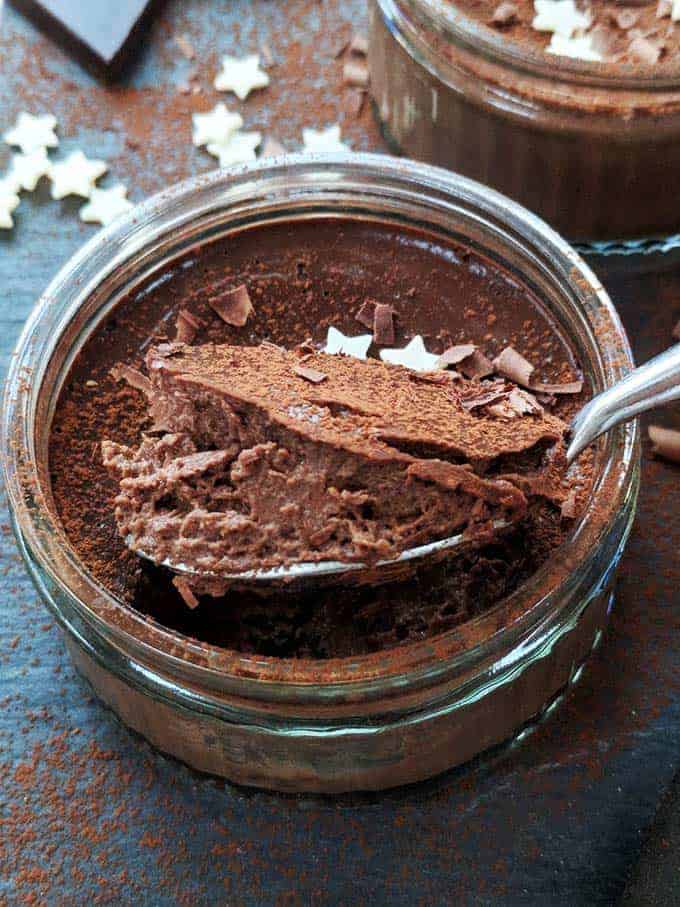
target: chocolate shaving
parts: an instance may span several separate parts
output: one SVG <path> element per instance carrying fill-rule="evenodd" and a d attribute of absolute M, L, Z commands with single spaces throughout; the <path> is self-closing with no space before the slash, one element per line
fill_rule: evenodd
<path fill-rule="evenodd" d="M 190 587 L 186 580 L 179 576 L 175 576 L 172 581 L 173 584 L 179 593 L 186 605 L 192 610 L 200 604 L 198 599 Z"/>
<path fill-rule="evenodd" d="M 672 332 L 672 335 L 675 340 L 680 341 L 680 321 L 678 321 L 674 328 Z"/>
<path fill-rule="evenodd" d="M 471 356 L 460 363 L 459 370 L 467 377 L 473 379 L 481 379 L 493 374 L 494 370 L 493 364 L 479 349 L 475 349 Z"/>
<path fill-rule="evenodd" d="M 115 381 L 125 380 L 127 384 L 143 393 L 148 397 L 152 396 L 153 392 L 152 384 L 148 377 L 132 366 L 122 363 L 118 363 L 111 368 L 109 373 Z"/>
<path fill-rule="evenodd" d="M 409 370 L 408 377 L 411 381 L 436 385 L 441 385 L 450 384 L 461 376 L 453 370 L 445 373 L 441 371 L 437 372 L 418 372 Z"/>
<path fill-rule="evenodd" d="M 394 318 L 394 309 L 389 305 L 381 303 L 375 305 L 373 325 L 373 340 L 378 345 L 393 345 L 395 341 Z"/>
<path fill-rule="evenodd" d="M 542 407 L 533 395 L 519 388 L 513 388 L 508 398 L 508 403 L 515 411 L 519 416 L 527 414 L 540 415 L 544 412 Z"/>
<path fill-rule="evenodd" d="M 300 364 L 294 366 L 294 371 L 297 375 L 314 384 L 319 384 L 326 380 L 328 376 L 324 373 L 316 369 Z"/>
<path fill-rule="evenodd" d="M 634 27 L 638 22 L 640 14 L 632 9 L 623 9 L 615 13 L 614 18 L 615 23 L 621 30 L 626 31 Z"/>
<path fill-rule="evenodd" d="M 192 343 L 203 324 L 198 318 L 186 309 L 181 309 L 178 314 L 176 325 L 176 339 L 180 342 L 190 344 Z"/>
<path fill-rule="evenodd" d="M 514 23 L 519 20 L 519 8 L 513 3 L 505 0 L 496 7 L 492 16 L 491 23 L 498 26 L 506 26 Z"/>
<path fill-rule="evenodd" d="M 560 395 L 579 394 L 583 389 L 583 380 L 574 380 L 576 381 L 561 383 L 562 384 L 535 382 L 529 385 L 529 389 L 538 393 L 550 395 Z"/>
<path fill-rule="evenodd" d="M 355 315 L 355 319 L 365 327 L 372 330 L 374 325 L 375 309 L 378 304 L 375 300 L 366 299 Z"/>
<path fill-rule="evenodd" d="M 534 371 L 534 366 L 520 354 L 511 347 L 507 347 L 493 360 L 493 366 L 496 372 L 508 378 L 517 384 L 527 387 L 530 386 L 531 377 Z"/>
<path fill-rule="evenodd" d="M 653 445 L 653 453 L 663 458 L 676 463 L 680 463 L 680 431 L 662 427 L 657 425 L 650 425 L 648 429 L 649 437 Z"/>
<path fill-rule="evenodd" d="M 366 88 L 369 83 L 369 71 L 366 64 L 354 61 L 347 61 L 343 67 L 343 83 L 350 86 L 362 88 Z"/>
<path fill-rule="evenodd" d="M 236 327 L 243 327 L 254 310 L 246 285 L 242 284 L 237 287 L 218 296 L 209 298 L 208 303 L 215 312 L 226 324 Z"/>
<path fill-rule="evenodd" d="M 663 44 L 658 41 L 653 41 L 648 38 L 642 36 L 638 36 L 631 41 L 628 48 L 628 53 L 636 60 L 651 66 L 657 64 L 663 48 Z"/>
<path fill-rule="evenodd" d="M 369 44 L 367 36 L 361 33 L 355 33 L 352 37 L 348 45 L 349 52 L 355 55 L 362 56 L 367 56 L 369 48 Z"/>
<path fill-rule="evenodd" d="M 519 388 L 513 388 L 507 396 L 499 402 L 489 406 L 488 413 L 501 418 L 514 419 L 528 414 L 537 415 L 543 415 L 543 409 L 535 398 L 527 392 Z"/>
<path fill-rule="evenodd" d="M 474 344 L 462 344 L 449 347 L 443 352 L 435 364 L 436 368 L 444 369 L 451 365 L 457 365 L 472 356 L 477 348 Z"/>
<path fill-rule="evenodd" d="M 488 390 L 480 390 L 477 394 L 460 399 L 460 403 L 466 411 L 471 411 L 494 403 L 508 396 L 508 391 L 504 384 Z"/>
<path fill-rule="evenodd" d="M 576 489 L 571 489 L 562 503 L 560 510 L 562 519 L 575 519 L 578 511 L 577 504 L 577 498 Z"/>

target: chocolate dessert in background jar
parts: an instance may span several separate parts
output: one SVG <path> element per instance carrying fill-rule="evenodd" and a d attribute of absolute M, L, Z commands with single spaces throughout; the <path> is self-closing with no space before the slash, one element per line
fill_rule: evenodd
<path fill-rule="evenodd" d="M 582 241 L 629 239 L 672 234 L 680 229 L 680 217 L 672 188 L 680 182 L 680 8 L 668 0 L 628 3 L 580 2 L 561 0 L 371 0 L 370 68 L 374 105 L 388 139 L 406 156 L 442 166 L 489 185 L 527 206 L 572 240 Z"/>

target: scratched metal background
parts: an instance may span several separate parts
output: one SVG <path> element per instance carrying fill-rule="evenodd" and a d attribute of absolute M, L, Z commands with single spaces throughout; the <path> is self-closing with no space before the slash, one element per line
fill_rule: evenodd
<path fill-rule="evenodd" d="M 623 566 L 612 626 L 596 658 L 565 706 L 520 748 L 505 749 L 430 783 L 382 795 L 328 798 L 280 796 L 238 789 L 197 774 L 155 753 L 96 702 L 70 666 L 60 634 L 44 612 L 16 554 L 4 510 L 0 522 L 0 904 L 313 904 L 445 904 L 597 905 L 614 903 L 640 847 L 640 836 L 678 763 L 680 712 L 678 686 L 680 494 L 678 469 L 652 460 L 646 452 L 640 516 Z M 341 84 L 341 64 L 333 58 L 344 37 L 365 21 L 364 0 L 186 0 L 174 0 L 156 24 L 141 61 L 118 88 L 105 89 L 7 7 L 0 35 L 0 129 L 5 130 L 20 109 L 57 114 L 64 152 L 76 147 L 111 162 L 111 180 L 125 181 L 135 201 L 175 180 L 212 167 L 212 159 L 190 145 L 190 112 L 210 109 L 218 98 L 209 86 L 221 53 L 254 50 L 265 40 L 275 56 L 271 88 L 241 104 L 247 128 L 260 128 L 295 149 L 303 127 L 340 121 L 356 149 L 383 147 L 368 110 L 357 120 Z M 0 351 L 4 371 L 22 323 L 42 287 L 94 229 L 76 220 L 77 202 L 51 202 L 45 185 L 34 195 L 24 196 L 13 233 L 0 232 Z M 641 360 L 666 346 L 680 311 L 680 270 L 667 268 L 656 273 L 607 277 Z M 187 35 L 198 51 L 195 65 L 183 58 L 173 36 Z M 184 96 L 177 89 L 195 67 L 203 92 Z M 2 146 L 0 168 L 9 156 Z"/>

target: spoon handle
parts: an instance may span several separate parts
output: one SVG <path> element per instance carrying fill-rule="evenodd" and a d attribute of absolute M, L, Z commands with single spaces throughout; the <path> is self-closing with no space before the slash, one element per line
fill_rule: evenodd
<path fill-rule="evenodd" d="M 580 411 L 573 420 L 571 428 L 571 439 L 567 453 L 567 462 L 571 462 L 594 440 L 612 427 L 654 407 L 661 406 L 680 398 L 680 342 L 631 372 L 624 378 L 594 397 Z"/>

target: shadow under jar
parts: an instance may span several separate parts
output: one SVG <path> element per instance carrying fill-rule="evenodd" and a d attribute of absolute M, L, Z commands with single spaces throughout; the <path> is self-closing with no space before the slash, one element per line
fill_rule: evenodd
<path fill-rule="evenodd" d="M 633 423 L 616 429 L 598 443 L 593 457 L 594 479 L 589 502 L 562 544 L 536 573 L 502 601 L 445 632 L 374 653 L 322 659 L 254 655 L 199 639 L 150 617 L 103 586 L 85 566 L 60 523 L 50 485 L 48 454 L 53 416 L 77 355 L 121 302 L 138 288 L 152 286 L 175 264 L 192 260 L 203 247 L 247 230 L 285 224 L 290 230 L 319 218 L 344 224 L 371 223 L 427 232 L 432 241 L 461 244 L 531 290 L 557 331 L 567 338 L 594 393 L 620 378 L 632 365 L 624 330 L 602 287 L 572 249 L 541 221 L 500 195 L 446 171 L 380 156 L 351 154 L 268 161 L 188 182 L 158 195 L 96 236 L 59 273 L 34 311 L 19 342 L 7 386 L 3 416 L 4 469 L 17 541 L 37 588 L 63 628 L 73 660 L 101 698 L 129 725 L 162 750 L 196 767 L 242 783 L 281 790 L 334 792 L 386 788 L 430 777 L 524 731 L 560 699 L 599 640 L 611 607 L 613 577 L 634 516 L 639 474 L 638 427 Z M 425 569 L 417 579 L 425 586 L 430 576 Z"/>
<path fill-rule="evenodd" d="M 670 62 L 658 71 L 613 63 L 591 63 L 545 53 L 472 19 L 448 0 L 370 0 L 370 52 L 371 88 L 375 109 L 387 138 L 403 155 L 443 166 L 496 188 L 534 211 L 571 240 L 616 240 L 674 233 L 680 228 L 680 217 L 670 188 L 680 181 L 680 72 Z"/>

